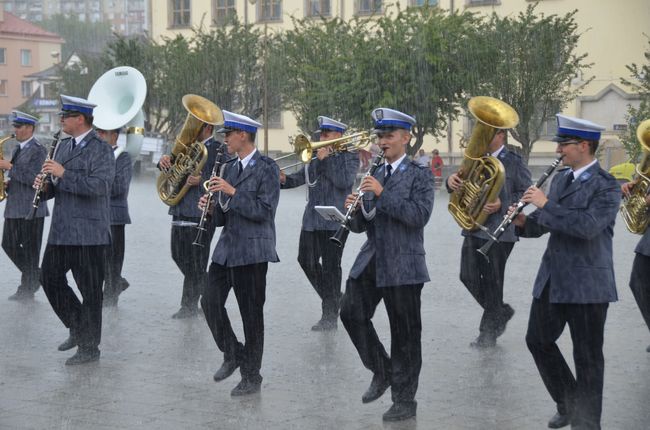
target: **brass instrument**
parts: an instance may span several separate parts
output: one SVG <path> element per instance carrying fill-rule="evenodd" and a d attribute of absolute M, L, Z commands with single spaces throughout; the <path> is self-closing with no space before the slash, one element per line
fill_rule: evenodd
<path fill-rule="evenodd" d="M 303 164 L 309 164 L 315 157 L 312 153 L 321 148 L 332 145 L 334 152 L 352 151 L 361 149 L 369 145 L 377 136 L 366 131 L 359 132 L 343 136 L 339 138 L 316 143 L 312 143 L 306 135 L 300 134 L 294 138 L 292 144 L 294 148 L 294 152 L 273 160 L 277 161 L 296 155 L 301 161 L 290 165 L 281 167 L 280 170 L 283 170 Z"/>
<path fill-rule="evenodd" d="M 199 175 L 208 158 L 207 149 L 203 143 L 197 140 L 203 128 L 207 124 L 215 125 L 223 123 L 224 119 L 221 109 L 215 104 L 203 97 L 192 94 L 188 94 L 182 97 L 182 104 L 188 112 L 185 122 L 175 141 L 172 151 L 173 164 L 170 169 L 161 173 L 157 181 L 157 188 L 160 199 L 169 206 L 177 205 L 190 188 L 186 182 L 188 177 Z"/>
<path fill-rule="evenodd" d="M 482 210 L 485 204 L 490 203 L 496 200 L 505 180 L 505 171 L 502 164 L 497 158 L 487 155 L 488 146 L 499 129 L 507 129 L 515 127 L 519 121 L 519 117 L 515 110 L 505 102 L 491 97 L 481 96 L 469 99 L 468 108 L 477 121 L 464 154 L 464 159 L 458 172 L 459 177 L 463 180 L 463 186 L 451 194 L 448 209 L 460 227 L 466 230 L 474 230 L 483 224 L 489 215 Z"/>
<path fill-rule="evenodd" d="M 6 185 L 4 177 L 4 171 L 0 170 L 0 202 L 6 199 L 7 194 L 6 193 Z M 0 140 L 0 160 L 4 160 L 4 150 L 3 146 L 5 142 L 15 137 L 15 134 L 11 134 Z"/>
<path fill-rule="evenodd" d="M 633 185 L 630 190 L 629 196 L 623 196 L 620 212 L 629 231 L 636 234 L 643 234 L 647 228 L 650 221 L 648 211 L 648 206 L 646 202 L 646 196 L 650 188 L 650 119 L 646 119 L 637 126 L 637 138 L 644 152 L 642 160 L 636 167 L 636 171 L 638 175 L 637 181 Z"/>

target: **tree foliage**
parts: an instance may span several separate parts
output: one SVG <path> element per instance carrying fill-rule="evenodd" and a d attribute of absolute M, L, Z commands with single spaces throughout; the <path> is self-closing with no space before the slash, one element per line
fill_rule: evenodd
<path fill-rule="evenodd" d="M 494 14 L 490 18 L 484 40 L 484 52 L 489 53 L 488 72 L 482 77 L 484 81 L 483 90 L 486 94 L 500 99 L 511 105 L 519 113 L 520 123 L 512 132 L 513 137 L 523 146 L 523 156 L 527 160 L 535 142 L 539 140 L 542 125 L 565 107 L 568 102 L 574 99 L 593 78 L 583 78 L 579 85 L 574 85 L 576 76 L 581 76 L 592 66 L 586 62 L 586 54 L 576 53 L 579 35 L 574 11 L 563 16 L 535 14 L 536 5 L 529 5 L 526 10 L 515 17 L 508 16 L 500 17 Z"/>
<path fill-rule="evenodd" d="M 638 162 L 642 150 L 637 138 L 636 133 L 638 125 L 643 121 L 650 118 L 650 38 L 648 41 L 648 48 L 644 54 L 647 63 L 640 65 L 633 63 L 626 66 L 630 74 L 630 79 L 621 79 L 622 83 L 638 94 L 641 100 L 638 107 L 629 106 L 625 117 L 628 126 L 626 134 L 621 137 L 622 143 L 628 156 L 634 162 Z"/>
<path fill-rule="evenodd" d="M 65 61 L 71 54 L 76 53 L 80 54 L 92 52 L 97 53 L 101 52 L 104 48 L 113 38 L 111 28 L 109 22 L 96 22 L 80 21 L 76 15 L 66 16 L 61 14 L 57 14 L 43 20 L 40 24 L 44 29 L 57 34 L 63 38 L 65 42 L 62 47 L 62 56 L 61 60 Z"/>

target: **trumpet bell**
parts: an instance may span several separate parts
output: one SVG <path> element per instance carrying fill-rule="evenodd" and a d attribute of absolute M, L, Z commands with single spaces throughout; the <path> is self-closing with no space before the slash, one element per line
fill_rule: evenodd
<path fill-rule="evenodd" d="M 182 103 L 187 112 L 201 122 L 213 125 L 222 124 L 224 121 L 224 117 L 220 108 L 215 104 L 209 100 L 201 96 L 193 94 L 187 94 L 182 97 Z"/>
<path fill-rule="evenodd" d="M 508 104 L 496 98 L 485 96 L 477 96 L 470 99 L 468 103 L 468 109 L 478 121 L 493 128 L 504 129 L 508 129 L 516 127 L 519 122 L 519 116 L 515 110 Z"/>

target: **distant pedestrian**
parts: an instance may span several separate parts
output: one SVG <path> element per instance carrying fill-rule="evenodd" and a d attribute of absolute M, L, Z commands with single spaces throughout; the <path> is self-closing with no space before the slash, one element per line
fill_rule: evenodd
<path fill-rule="evenodd" d="M 425 153 L 424 149 L 420 149 L 418 153 L 418 155 L 414 160 L 419 166 L 424 167 L 429 167 L 431 162 L 431 158 Z"/>

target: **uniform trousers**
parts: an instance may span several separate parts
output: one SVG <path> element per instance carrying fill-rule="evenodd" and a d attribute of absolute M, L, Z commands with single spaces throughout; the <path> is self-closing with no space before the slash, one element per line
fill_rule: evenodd
<path fill-rule="evenodd" d="M 204 232 L 203 239 L 204 247 L 192 245 L 197 235 L 197 228 L 193 226 L 180 226 L 172 225 L 171 238 L 171 244 L 172 258 L 184 276 L 182 297 L 181 300 L 181 307 L 191 309 L 196 309 L 198 304 L 199 299 L 205 288 L 207 281 L 207 275 L 206 271 L 210 254 L 210 245 L 215 229 L 214 223 L 208 223 L 208 232 Z M 198 225 L 200 219 L 196 218 L 178 217 L 174 216 L 173 221 L 181 221 L 194 222 Z"/>
<path fill-rule="evenodd" d="M 336 320 L 338 316 L 341 293 L 341 260 L 343 248 L 337 246 L 328 239 L 334 235 L 336 231 L 322 230 L 311 231 L 301 230 L 299 244 L 298 261 L 313 288 L 321 299 L 323 319 Z"/>
<path fill-rule="evenodd" d="M 48 299 L 53 309 L 65 326 L 69 328 L 71 333 L 78 341 L 78 345 L 85 348 L 96 347 L 100 344 L 101 338 L 102 312 L 102 287 L 104 279 L 104 264 L 105 254 L 108 250 L 108 245 L 83 246 L 55 245 L 47 244 L 42 263 L 41 283 Z M 81 302 L 67 281 L 66 274 L 71 271 L 82 298 Z"/>
<path fill-rule="evenodd" d="M 503 291 L 505 267 L 509 256 L 514 246 L 514 242 L 496 242 L 489 251 L 489 260 L 477 251 L 488 240 L 472 236 L 465 236 L 461 252 L 461 267 L 460 278 L 462 282 L 477 302 L 484 310 L 479 328 L 480 331 L 495 333 L 504 325 L 508 317 L 503 301 Z"/>
<path fill-rule="evenodd" d="M 126 280 L 122 278 L 121 274 L 125 252 L 125 224 L 119 225 L 111 225 L 111 232 L 112 242 L 106 255 L 104 296 L 107 297 L 117 297 L 125 288 L 126 284 Z"/>
<path fill-rule="evenodd" d="M 18 290 L 30 293 L 37 291 L 39 287 L 39 271 L 38 266 L 40 254 L 44 221 L 44 217 L 41 217 L 28 220 L 17 218 L 5 218 L 2 241 L 2 247 L 8 256 L 21 273 L 21 283 Z"/>
<path fill-rule="evenodd" d="M 604 327 L 609 303 L 579 304 L 549 303 L 549 286 L 548 282 L 540 299 L 534 298 L 531 308 L 526 340 L 529 349 L 532 354 L 541 377 L 549 393 L 558 406 L 558 411 L 562 413 L 573 412 L 572 425 L 583 425 L 590 429 L 600 429 L 604 372 L 603 339 Z M 575 377 L 556 343 L 568 323 L 573 344 L 573 354 L 576 373 Z"/>
<path fill-rule="evenodd" d="M 228 267 L 212 262 L 209 268 L 209 282 L 201 300 L 201 304 L 206 320 L 217 346 L 224 354 L 224 361 L 235 361 L 239 363 L 242 378 L 254 382 L 261 382 L 262 378 L 260 374 L 264 342 L 264 316 L 263 309 L 265 301 L 267 262 L 233 267 Z M 234 290 L 243 324 L 244 338 L 244 345 L 239 341 L 234 332 L 225 305 L 230 289 Z"/>
<path fill-rule="evenodd" d="M 393 402 L 413 402 L 416 394 L 422 361 L 421 352 L 421 316 L 420 312 L 422 284 L 381 287 L 376 286 L 375 258 L 373 258 L 357 279 L 349 278 L 341 303 L 341 320 L 360 356 L 361 360 L 365 367 L 391 384 Z M 383 299 L 388 316 L 391 335 L 391 354 L 389 357 L 379 338 L 371 320 L 379 303 Z"/>
<path fill-rule="evenodd" d="M 650 257 L 639 253 L 636 253 L 633 265 L 629 284 L 637 304 L 640 310 L 645 322 L 650 330 Z"/>

